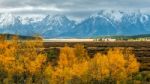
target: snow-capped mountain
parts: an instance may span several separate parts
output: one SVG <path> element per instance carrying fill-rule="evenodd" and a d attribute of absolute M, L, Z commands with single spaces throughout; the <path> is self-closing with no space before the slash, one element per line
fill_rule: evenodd
<path fill-rule="evenodd" d="M 39 35 L 43 36 L 45 38 L 54 38 L 73 37 L 78 37 L 80 38 L 85 37 L 89 37 L 105 35 L 129 35 L 146 34 L 150 34 L 150 14 L 139 12 L 141 11 L 123 11 L 117 10 L 119 11 L 113 10 L 102 10 L 97 13 L 85 18 L 84 20 L 77 24 L 75 23 L 78 23 L 69 19 L 65 16 L 59 15 L 40 15 L 35 17 L 21 16 L 14 15 L 10 14 L 0 14 L 0 33 L 3 33 L 16 34 L 29 36 L 38 34 Z"/>
<path fill-rule="evenodd" d="M 39 22 L 32 24 L 33 28 L 35 32 L 41 35 L 45 38 L 54 37 L 59 37 L 61 34 L 69 32 L 69 29 L 70 31 L 75 24 L 75 22 L 70 20 L 65 16 L 55 15 L 53 16 L 47 15 L 44 19 Z"/>
<path fill-rule="evenodd" d="M 103 10 L 98 13 L 94 14 L 90 16 L 80 23 L 76 25 L 75 30 L 73 31 L 75 35 L 73 36 L 79 37 L 77 36 L 82 37 L 80 36 L 85 37 L 99 36 L 104 35 L 132 35 L 145 34 L 149 34 L 150 32 L 150 15 L 148 14 L 142 13 L 139 11 L 130 12 L 116 11 L 112 10 L 108 11 Z"/>
<path fill-rule="evenodd" d="M 56 15 L 50 16 L 52 15 L 46 15 L 43 17 L 40 16 L 36 17 L 27 17 L 15 16 L 11 14 L 1 14 L 0 19 L 0 33 L 18 34 L 21 35 L 30 35 L 28 36 L 37 35 L 35 34 L 41 35 L 46 38 L 52 37 L 56 37 L 63 33 L 69 32 L 69 31 L 73 26 L 75 22 L 70 20 L 66 17 L 64 16 Z"/>

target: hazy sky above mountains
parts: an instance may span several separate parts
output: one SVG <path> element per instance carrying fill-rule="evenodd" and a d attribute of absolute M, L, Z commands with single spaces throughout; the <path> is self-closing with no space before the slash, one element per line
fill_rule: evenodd
<path fill-rule="evenodd" d="M 61 14 L 66 15 L 72 17 L 80 18 L 81 17 L 87 16 L 93 13 L 97 12 L 102 9 L 116 9 L 116 10 L 120 9 L 131 10 L 135 10 L 139 9 L 143 11 L 150 11 L 150 0 L 0 0 L 0 13 L 8 13 L 23 14 Z"/>

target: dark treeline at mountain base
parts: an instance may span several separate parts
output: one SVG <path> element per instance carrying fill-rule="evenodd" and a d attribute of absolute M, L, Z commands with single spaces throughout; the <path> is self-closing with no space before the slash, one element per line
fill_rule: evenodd
<path fill-rule="evenodd" d="M 6 40 L 2 35 L 0 38 L 0 83 L 5 84 L 14 84 L 12 83 L 21 84 L 100 84 L 129 84 L 146 83 L 146 82 L 143 76 L 139 73 L 139 69 L 140 65 L 135 57 L 135 56 L 130 48 L 112 48 L 108 50 L 105 54 L 99 52 L 99 53 L 95 54 L 92 58 L 88 55 L 87 51 L 84 47 L 83 45 L 77 44 L 73 46 L 75 47 L 70 47 L 66 46 L 61 48 L 60 51 L 58 59 L 57 58 L 55 66 L 51 60 L 50 61 L 51 57 L 49 55 L 53 53 L 47 53 L 43 52 L 43 43 L 41 39 L 37 38 L 33 40 L 23 41 L 22 42 L 18 40 L 18 37 L 14 36 L 12 40 L 11 41 Z"/>
<path fill-rule="evenodd" d="M 99 36 L 93 37 L 93 39 L 97 39 L 97 41 L 102 41 L 102 39 L 111 38 L 112 39 L 116 39 L 116 41 L 127 41 L 134 40 L 132 41 L 143 39 L 143 41 L 149 40 L 150 40 L 150 34 L 141 34 L 137 35 L 122 35 L 110 36 L 111 35 L 105 36 Z M 144 39 L 145 39 L 146 40 L 144 40 Z"/>
<path fill-rule="evenodd" d="M 4 38 L 6 40 L 12 40 L 14 38 L 12 37 L 17 37 L 19 41 L 20 40 L 33 40 L 37 38 L 39 39 L 43 39 L 41 37 L 37 35 L 33 36 L 30 36 L 26 35 L 28 36 L 14 34 L 0 34 L 0 36 Z"/>

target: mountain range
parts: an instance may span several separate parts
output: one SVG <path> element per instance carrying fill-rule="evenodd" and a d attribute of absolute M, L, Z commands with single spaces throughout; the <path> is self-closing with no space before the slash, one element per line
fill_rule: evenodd
<path fill-rule="evenodd" d="M 146 13 L 143 13 L 139 11 L 134 11 L 130 12 L 126 11 L 122 11 L 118 10 L 119 11 L 109 10 L 110 11 L 104 10 L 102 10 L 97 13 L 96 13 L 84 18 L 83 20 L 77 23 L 75 20 L 71 20 L 67 17 L 62 15 L 41 15 L 34 17 L 22 16 L 10 14 L 0 14 L 0 34 L 15 34 L 27 36 L 39 35 L 43 37 L 44 38 L 86 38 L 100 36 L 122 35 L 133 35 L 146 34 L 150 34 L 150 14 Z"/>

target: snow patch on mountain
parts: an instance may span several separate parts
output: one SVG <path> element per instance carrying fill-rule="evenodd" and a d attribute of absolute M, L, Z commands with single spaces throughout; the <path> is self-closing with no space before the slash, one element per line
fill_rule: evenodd
<path fill-rule="evenodd" d="M 38 22 L 43 20 L 43 18 L 47 17 L 44 15 L 26 15 L 28 16 L 22 15 L 24 16 L 18 16 L 21 18 L 19 18 L 22 24 L 29 24 Z"/>
<path fill-rule="evenodd" d="M 141 22 L 144 23 L 148 21 L 149 19 L 148 15 L 142 15 L 140 19 Z"/>
<path fill-rule="evenodd" d="M 120 11 L 110 10 L 105 10 L 103 11 L 103 15 L 104 15 L 110 18 L 111 19 L 112 19 L 117 22 L 121 22 L 122 20 L 123 15 Z"/>
<path fill-rule="evenodd" d="M 16 22 L 17 17 L 16 17 L 11 14 L 1 14 L 0 17 L 0 26 L 3 26 L 14 25 Z"/>

